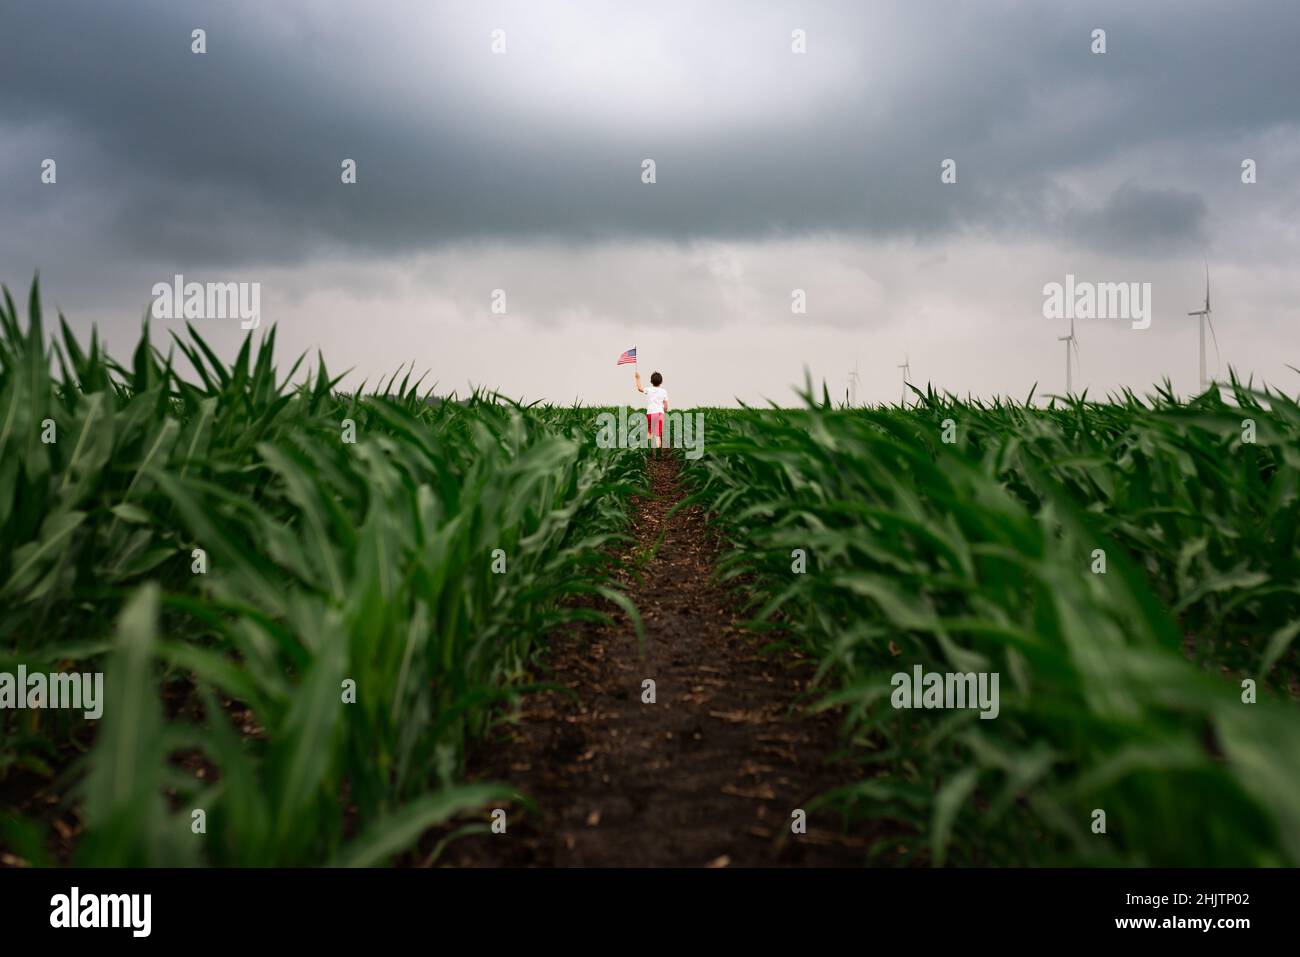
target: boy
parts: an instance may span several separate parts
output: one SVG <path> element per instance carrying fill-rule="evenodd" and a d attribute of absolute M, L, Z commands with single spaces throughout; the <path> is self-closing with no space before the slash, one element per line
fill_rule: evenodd
<path fill-rule="evenodd" d="M 652 446 L 657 449 L 661 447 L 663 427 L 663 417 L 668 408 L 668 392 L 660 386 L 664 379 L 658 371 L 651 374 L 651 384 L 649 388 L 643 388 L 638 369 L 635 373 L 635 384 L 638 391 L 645 393 L 647 405 L 647 422 Z"/>

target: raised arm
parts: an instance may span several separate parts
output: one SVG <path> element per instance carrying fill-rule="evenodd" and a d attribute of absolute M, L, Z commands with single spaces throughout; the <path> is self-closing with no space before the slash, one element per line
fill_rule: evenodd
<path fill-rule="evenodd" d="M 646 390 L 643 387 L 640 379 L 639 370 L 634 367 L 635 383 L 636 388 L 639 392 L 643 392 Z"/>

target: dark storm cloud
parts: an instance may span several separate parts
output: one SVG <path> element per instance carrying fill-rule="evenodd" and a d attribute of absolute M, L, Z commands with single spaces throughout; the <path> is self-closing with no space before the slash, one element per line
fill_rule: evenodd
<path fill-rule="evenodd" d="M 1199 251 L 1206 238 L 1203 227 L 1206 210 L 1205 202 L 1199 195 L 1175 189 L 1150 189 L 1129 183 L 1115 190 L 1098 210 L 1074 209 L 1066 217 L 1067 229 L 1080 240 L 1097 248 L 1132 256 L 1163 256 L 1182 251 Z"/>
<path fill-rule="evenodd" d="M 616 5 L 367 3 L 341 8 L 308 3 L 84 3 L 9 3 L 0 35 L 1 202 L 13 221 L 75 249 L 79 242 L 134 261 L 294 264 L 328 249 L 381 256 L 473 240 L 744 239 L 837 232 L 925 239 L 969 227 L 1133 248 L 1200 239 L 1208 194 L 1231 185 L 1233 168 L 1210 168 L 1204 159 L 1253 133 L 1300 121 L 1300 21 L 1290 0 L 1229 5 L 1162 3 L 1092 5 L 1086 10 L 1018 3 L 667 4 L 655 7 L 667 49 L 638 47 L 636 23 L 622 31 Z M 1093 197 L 1064 189 L 1060 176 L 1140 155 L 1145 144 L 1186 143 L 1186 171 L 1134 163 L 1124 186 Z M 581 56 L 602 58 L 584 88 L 565 82 L 565 71 Z M 40 185 L 34 173 L 45 155 L 61 162 L 58 193 Z M 656 96 L 657 64 L 676 59 L 680 76 Z M 347 156 L 359 162 L 359 185 L 341 187 L 338 163 Z M 1108 53 L 1095 57 L 1087 47 L 1093 26 L 1107 28 Z M 939 163 L 950 156 L 958 162 L 958 185 L 940 186 Z M 191 54 L 189 33 L 197 25 L 208 30 L 208 54 Z M 489 30 L 507 29 L 509 53 L 489 54 Z M 807 29 L 809 53 L 791 55 L 789 30 Z M 658 184 L 640 184 L 640 161 L 658 162 Z"/>

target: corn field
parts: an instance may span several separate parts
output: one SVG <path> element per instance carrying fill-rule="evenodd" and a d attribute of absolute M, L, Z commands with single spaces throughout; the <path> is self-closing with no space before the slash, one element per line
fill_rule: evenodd
<path fill-rule="evenodd" d="M 1300 716 L 1294 639 L 1300 628 L 1300 405 L 1278 392 L 1256 393 L 1234 381 L 1231 404 L 1210 392 L 1185 405 L 1164 391 L 1147 403 L 1128 393 L 1109 402 L 982 403 L 916 390 L 916 407 L 834 410 L 827 396 L 800 412 L 752 410 L 718 417 L 709 454 L 694 469 L 695 495 L 714 513 L 734 545 L 723 563 L 726 576 L 743 580 L 751 595 L 753 622 L 807 648 L 819 660 L 825 707 L 843 707 L 849 744 L 862 769 L 861 780 L 823 798 L 851 817 L 887 815 L 905 825 L 933 864 L 1292 865 L 1300 864 Z M 953 672 L 992 671 L 1002 675 L 1001 713 L 990 722 L 967 710 L 923 722 L 890 707 L 890 675 L 916 664 Z M 1108 840 L 1097 840 L 1090 826 L 1095 810 L 1106 811 Z M 809 555 L 807 574 L 790 574 L 796 548 Z M 1255 682 L 1259 699 L 1244 704 L 1243 681 Z"/>
<path fill-rule="evenodd" d="M 585 412 L 504 404 L 485 396 L 430 405 L 410 381 L 382 383 L 375 395 L 340 395 L 322 362 L 305 386 L 287 386 L 301 365 L 277 372 L 272 332 L 252 359 L 249 339 L 232 365 L 224 365 L 192 329 L 163 357 L 143 334 L 128 366 L 110 360 L 94 337 L 83 347 L 61 319 L 60 336 L 48 349 L 35 285 L 25 328 L 6 289 L 0 341 L 0 670 L 104 670 L 107 702 L 92 741 L 82 720 L 59 711 L 4 712 L 0 729 L 0 778 L 64 776 L 68 805 L 84 823 L 74 862 L 89 865 L 211 865 L 370 864 L 394 858 L 433 825 L 509 792 L 501 785 L 467 785 L 460 777 L 466 745 L 484 732 L 496 703 L 527 690 L 516 681 L 540 634 L 588 611 L 564 600 L 607 590 L 598 566 L 603 547 L 622 527 L 626 496 L 638 480 L 635 461 L 585 442 Z M 7 817 L 3 838 L 29 861 L 46 862 L 46 836 L 35 821 Z M 191 808 L 206 811 L 207 839 L 194 840 Z M 183 378 L 172 361 L 178 352 L 197 372 Z M 45 421 L 56 423 L 56 442 L 41 441 Z M 342 703 L 344 682 L 353 682 L 356 704 Z M 492 574 L 494 551 L 510 574 Z"/>
<path fill-rule="evenodd" d="M 35 284 L 23 317 L 6 289 L 0 320 L 0 671 L 103 671 L 106 701 L 94 727 L 74 710 L 0 712 L 0 842 L 22 861 L 89 865 L 367 865 L 436 860 L 444 845 L 485 831 L 483 808 L 532 799 L 508 781 L 471 778 L 466 761 L 522 696 L 537 693 L 534 656 L 577 623 L 598 621 L 640 632 L 638 607 L 614 578 L 610 557 L 630 543 L 629 514 L 646 484 L 645 454 L 597 444 L 594 408 L 526 406 L 480 392 L 463 401 L 432 401 L 408 375 L 344 394 L 321 360 L 276 368 L 274 329 L 225 364 L 191 327 L 160 352 L 145 327 L 128 365 L 112 360 L 95 337 L 80 343 L 63 320 L 47 333 Z M 796 652 L 816 664 L 812 709 L 833 714 L 854 779 L 815 798 L 847 831 L 864 822 L 889 822 L 888 834 L 860 857 L 865 865 L 900 846 L 925 865 L 1300 865 L 1300 684 L 1294 640 L 1300 629 L 1300 408 L 1292 398 L 1232 382 L 1230 401 L 1213 392 L 1183 403 L 1167 391 L 1098 401 L 984 403 L 917 391 L 914 407 L 838 408 L 806 391 L 802 409 L 707 409 L 707 455 L 682 465 L 692 504 L 703 507 L 726 544 L 715 574 L 745 602 L 748 628 L 765 636 L 776 660 Z M 917 667 L 1000 675 L 1002 694 L 996 721 L 967 709 L 920 716 L 891 707 L 891 675 Z M 13 810 L 37 784 L 62 796 L 46 815 Z"/>

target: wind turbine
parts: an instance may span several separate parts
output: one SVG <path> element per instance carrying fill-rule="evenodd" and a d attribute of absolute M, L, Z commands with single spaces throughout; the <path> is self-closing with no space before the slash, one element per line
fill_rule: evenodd
<path fill-rule="evenodd" d="M 1206 389 L 1210 383 L 1207 378 L 1206 367 L 1205 335 L 1207 323 L 1214 341 L 1217 355 L 1217 336 L 1214 332 L 1211 317 L 1210 283 L 1208 268 L 1208 261 L 1206 261 L 1206 287 L 1204 305 L 1202 309 L 1188 313 L 1188 316 L 1199 317 L 1199 379 L 1201 388 Z"/>
<path fill-rule="evenodd" d="M 855 355 L 855 367 L 848 373 L 851 396 L 850 406 L 856 408 L 857 402 L 857 387 L 860 380 L 858 372 L 858 361 Z"/>
<path fill-rule="evenodd" d="M 1071 346 L 1073 347 L 1076 363 L 1078 360 L 1078 351 L 1077 340 L 1074 329 L 1074 321 L 1072 316 L 1070 323 L 1070 334 L 1065 337 L 1058 337 L 1058 341 L 1066 342 L 1065 352 L 1066 354 L 1066 393 L 1067 397 L 1073 392 L 1072 379 Z"/>
<path fill-rule="evenodd" d="M 899 404 L 905 409 L 907 404 L 907 382 L 910 371 L 910 364 L 908 358 L 905 353 L 905 362 L 897 367 L 902 370 L 903 381 L 902 396 Z"/>

